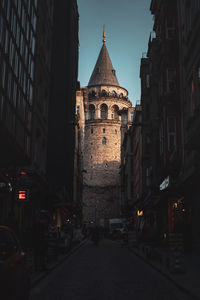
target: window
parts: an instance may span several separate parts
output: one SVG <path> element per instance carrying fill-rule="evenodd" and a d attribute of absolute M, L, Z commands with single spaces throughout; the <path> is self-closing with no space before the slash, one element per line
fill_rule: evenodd
<path fill-rule="evenodd" d="M 150 74 L 146 74 L 146 88 L 150 88 Z"/>
<path fill-rule="evenodd" d="M 15 81 L 13 83 L 13 104 L 16 108 L 17 91 L 17 85 Z"/>
<path fill-rule="evenodd" d="M 107 132 L 106 131 L 104 127 L 103 129 L 103 133 Z"/>
<path fill-rule="evenodd" d="M 106 90 L 102 90 L 102 91 L 101 93 L 104 98 L 105 96 L 106 98 L 107 94 Z"/>
<path fill-rule="evenodd" d="M 197 78 L 200 83 L 200 66 L 198 66 L 197 71 Z"/>
<path fill-rule="evenodd" d="M 80 107 L 81 106 L 77 105 L 77 114 L 79 114 L 79 111 Z"/>
<path fill-rule="evenodd" d="M 0 15 L 0 44 L 3 40 L 4 28 L 4 21 L 2 15 Z"/>
<path fill-rule="evenodd" d="M 7 20 L 9 21 L 11 9 L 10 4 L 10 0 L 7 0 Z"/>
<path fill-rule="evenodd" d="M 5 48 L 4 46 L 5 53 L 8 53 L 9 45 L 9 34 L 7 29 L 6 28 L 5 39 Z"/>
<path fill-rule="evenodd" d="M 134 116 L 134 112 L 132 112 L 131 111 L 130 116 L 131 121 L 133 121 Z"/>
<path fill-rule="evenodd" d="M 176 70 L 174 68 L 170 68 L 168 69 L 167 70 L 167 91 L 168 93 L 172 93 L 175 92 L 176 86 Z"/>
<path fill-rule="evenodd" d="M 119 112 L 119 107 L 116 105 L 115 104 L 112 108 L 113 115 L 112 113 L 113 117 L 111 118 L 115 118 L 113 119 L 117 120 L 119 119 L 118 110 Z"/>
<path fill-rule="evenodd" d="M 107 143 L 105 136 L 102 140 L 102 145 L 106 145 L 106 141 Z"/>
<path fill-rule="evenodd" d="M 115 128 L 115 134 L 117 134 L 117 130 Z"/>
<path fill-rule="evenodd" d="M 176 147 L 176 118 L 174 117 L 168 117 L 168 151 L 172 152 Z"/>
<path fill-rule="evenodd" d="M 161 124 L 160 129 L 160 154 L 162 154 L 164 150 L 164 137 L 163 124 Z"/>
<path fill-rule="evenodd" d="M 113 69 L 112 71 L 113 75 L 116 75 L 116 71 Z"/>
<path fill-rule="evenodd" d="M 6 64 L 4 60 L 2 67 L 2 86 L 4 89 L 5 85 L 6 71 Z"/>
<path fill-rule="evenodd" d="M 115 97 L 117 96 L 116 90 L 115 92 L 113 89 L 112 94 L 112 96 Z"/>
<path fill-rule="evenodd" d="M 90 106 L 89 104 L 89 118 L 92 120 L 96 119 L 95 118 L 95 106 L 91 104 Z"/>
<path fill-rule="evenodd" d="M 166 22 L 166 38 L 169 39 L 173 38 L 174 37 L 175 29 L 174 23 L 174 19 L 170 17 L 167 17 Z"/>
<path fill-rule="evenodd" d="M 93 134 L 93 127 L 91 130 L 91 134 Z"/>
<path fill-rule="evenodd" d="M 96 96 L 96 92 L 93 90 L 92 89 L 91 96 L 94 97 Z"/>
<path fill-rule="evenodd" d="M 4 109 L 4 97 L 2 94 L 0 97 L 0 120 L 4 119 L 3 118 L 3 117 L 4 113 L 3 115 Z"/>
<path fill-rule="evenodd" d="M 106 104 L 102 104 L 101 107 L 101 118 L 103 119 L 107 119 L 107 113 L 108 109 Z"/>

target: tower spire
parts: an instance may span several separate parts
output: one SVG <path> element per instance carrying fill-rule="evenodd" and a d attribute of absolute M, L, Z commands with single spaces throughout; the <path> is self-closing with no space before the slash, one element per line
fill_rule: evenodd
<path fill-rule="evenodd" d="M 106 41 L 105 25 L 104 23 L 103 30 L 103 41 L 102 39 L 103 43 L 104 45 Z"/>

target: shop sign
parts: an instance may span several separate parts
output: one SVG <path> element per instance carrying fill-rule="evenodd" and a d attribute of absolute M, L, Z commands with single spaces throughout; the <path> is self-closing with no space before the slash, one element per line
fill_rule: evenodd
<path fill-rule="evenodd" d="M 141 210 L 142 211 L 138 210 L 137 213 L 138 216 L 143 216 L 143 211 Z"/>
<path fill-rule="evenodd" d="M 29 199 L 29 190 L 27 189 L 21 189 L 17 191 L 17 200 L 20 201 L 28 201 Z"/>

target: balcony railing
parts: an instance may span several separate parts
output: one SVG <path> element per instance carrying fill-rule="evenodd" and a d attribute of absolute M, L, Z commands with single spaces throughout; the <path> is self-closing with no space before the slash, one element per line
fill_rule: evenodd
<path fill-rule="evenodd" d="M 94 98 L 103 98 L 101 97 L 108 98 L 116 98 L 128 101 L 130 102 L 129 98 L 121 93 L 121 94 L 114 93 L 110 92 L 103 91 L 101 92 L 97 92 L 99 93 L 93 92 L 89 93 L 88 95 L 89 99 Z"/>

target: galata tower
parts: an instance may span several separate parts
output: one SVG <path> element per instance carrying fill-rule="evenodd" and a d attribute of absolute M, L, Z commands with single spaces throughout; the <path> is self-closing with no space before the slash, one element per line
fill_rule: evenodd
<path fill-rule="evenodd" d="M 110 218 L 120 217 L 120 167 L 121 151 L 122 133 L 121 135 L 122 120 L 119 112 L 123 110 L 129 110 L 132 106 L 128 98 L 128 91 L 120 86 L 106 46 L 105 28 L 104 26 L 103 37 L 103 44 L 101 49 L 95 66 L 89 81 L 88 86 L 84 90 L 88 97 L 84 101 L 85 122 L 83 144 L 83 190 L 82 194 L 83 214 L 83 220 L 86 222 L 93 222 L 101 224 Z"/>

